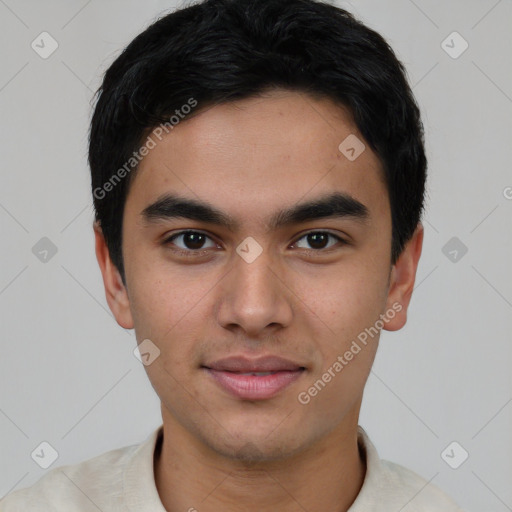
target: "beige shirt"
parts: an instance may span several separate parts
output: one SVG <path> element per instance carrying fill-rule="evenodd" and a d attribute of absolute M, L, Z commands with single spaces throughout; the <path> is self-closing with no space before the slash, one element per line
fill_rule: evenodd
<path fill-rule="evenodd" d="M 113 450 L 77 464 L 58 467 L 50 471 L 31 487 L 11 492 L 0 501 L 0 512 L 127 512 L 167 512 L 160 501 L 154 478 L 153 459 L 156 444 L 161 438 L 163 431 L 161 425 L 142 444 L 129 446 Z M 367 469 L 363 486 L 348 512 L 463 512 L 444 492 L 415 473 L 399 465 L 380 459 L 376 450 L 363 428 L 359 426 L 358 439 L 360 448 L 366 457 Z"/>

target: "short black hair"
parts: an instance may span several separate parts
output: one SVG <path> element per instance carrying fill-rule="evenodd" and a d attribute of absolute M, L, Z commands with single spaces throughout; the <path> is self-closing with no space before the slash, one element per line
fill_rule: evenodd
<path fill-rule="evenodd" d="M 129 186 L 136 171 L 141 145 L 150 131 L 162 123 L 172 130 L 174 114 L 185 112 L 184 105 L 198 105 L 196 110 L 257 95 L 269 89 L 279 88 L 307 93 L 315 97 L 327 98 L 349 109 L 360 132 L 380 159 L 389 196 L 392 222 L 392 264 L 396 261 L 420 221 L 423 209 L 427 166 L 420 112 L 408 83 L 405 69 L 383 37 L 340 8 L 317 0 L 204 0 L 161 17 L 135 38 L 108 68 L 98 92 L 89 135 L 89 156 L 96 221 L 100 224 L 112 260 L 125 282 L 122 252 L 122 219 Z"/>

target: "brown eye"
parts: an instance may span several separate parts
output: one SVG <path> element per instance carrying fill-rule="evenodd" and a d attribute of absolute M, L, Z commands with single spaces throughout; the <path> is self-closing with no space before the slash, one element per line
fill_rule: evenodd
<path fill-rule="evenodd" d="M 173 235 L 165 240 L 164 244 L 172 244 L 177 246 L 181 250 L 185 252 L 192 252 L 217 246 L 212 241 L 210 246 L 206 246 L 204 245 L 207 240 L 211 240 L 206 234 L 196 231 L 184 231 Z"/>
<path fill-rule="evenodd" d="M 318 231 L 312 232 L 303 235 L 295 245 L 300 248 L 319 250 L 329 248 L 336 244 L 327 245 L 329 242 L 329 237 L 341 243 L 345 243 L 343 239 L 338 236 L 328 232 Z M 309 247 L 301 247 L 299 244 L 299 241 L 305 239 L 307 244 L 309 244 Z"/>

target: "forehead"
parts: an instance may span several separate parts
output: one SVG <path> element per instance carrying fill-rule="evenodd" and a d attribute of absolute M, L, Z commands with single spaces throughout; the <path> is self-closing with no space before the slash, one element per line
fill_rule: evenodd
<path fill-rule="evenodd" d="M 233 216 L 244 215 L 251 219 L 261 218 L 277 205 L 291 204 L 338 190 L 346 193 L 364 203 L 382 203 L 373 205 L 384 214 L 387 207 L 387 194 L 380 161 L 364 140 L 347 109 L 327 99 L 316 99 L 304 93 L 277 90 L 260 96 L 214 106 L 195 113 L 173 127 L 172 131 L 158 138 L 150 134 L 156 144 L 141 162 L 131 185 L 127 200 L 127 209 L 133 202 L 141 209 L 167 191 L 191 198 L 205 199 L 231 212 Z"/>

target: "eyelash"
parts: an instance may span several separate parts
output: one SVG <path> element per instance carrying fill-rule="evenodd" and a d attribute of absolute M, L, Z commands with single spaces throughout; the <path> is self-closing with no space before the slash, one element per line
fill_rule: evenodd
<path fill-rule="evenodd" d="M 298 238 L 293 244 L 297 243 L 304 238 L 311 234 L 326 234 L 335 239 L 342 245 L 347 245 L 350 243 L 338 235 L 336 235 L 328 231 L 314 230 L 305 233 Z M 200 234 L 210 239 L 212 238 L 202 231 L 192 230 L 185 230 L 174 234 L 164 240 L 162 245 L 166 246 L 170 245 L 175 238 L 189 234 Z M 172 248 L 171 250 L 176 253 L 188 257 L 198 257 L 203 255 L 210 249 L 198 249 L 196 250 L 192 249 L 186 250 L 179 248 Z M 320 253 L 324 253 L 333 248 L 333 246 L 322 249 L 302 249 L 309 255 L 317 255 Z"/>

